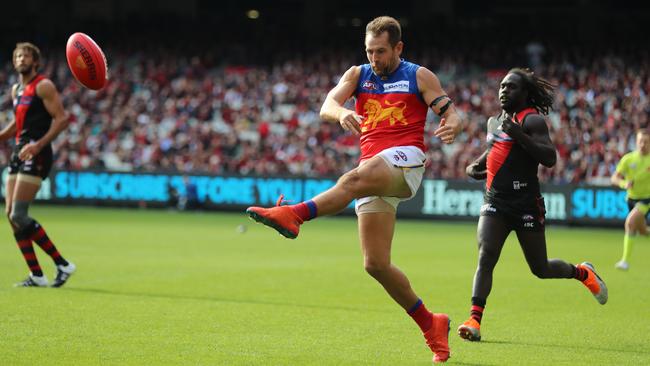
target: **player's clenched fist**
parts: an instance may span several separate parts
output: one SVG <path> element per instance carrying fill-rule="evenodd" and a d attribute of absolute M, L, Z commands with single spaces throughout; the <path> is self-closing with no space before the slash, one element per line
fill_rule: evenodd
<path fill-rule="evenodd" d="M 516 113 L 511 116 L 506 113 L 504 117 L 503 117 L 501 126 L 503 131 L 511 137 L 517 139 L 519 135 L 523 134 L 523 130 L 516 117 Z"/>

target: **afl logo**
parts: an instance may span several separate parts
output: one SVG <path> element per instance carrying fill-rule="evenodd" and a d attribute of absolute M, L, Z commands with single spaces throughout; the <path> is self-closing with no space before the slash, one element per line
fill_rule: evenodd
<path fill-rule="evenodd" d="M 371 81 L 365 81 L 362 86 L 363 89 L 373 90 L 377 90 L 377 86 Z"/>

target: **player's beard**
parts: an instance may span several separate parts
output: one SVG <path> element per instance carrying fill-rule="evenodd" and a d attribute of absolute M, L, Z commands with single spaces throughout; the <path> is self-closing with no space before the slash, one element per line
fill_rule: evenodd
<path fill-rule="evenodd" d="M 35 65 L 31 64 L 33 65 L 25 65 L 16 67 L 17 72 L 23 75 L 24 76 L 30 75 L 35 69 Z"/>
<path fill-rule="evenodd" d="M 383 68 L 378 68 L 374 69 L 375 73 L 379 76 L 381 77 L 385 77 L 389 75 L 393 69 L 394 66 L 392 62 L 388 62 Z"/>

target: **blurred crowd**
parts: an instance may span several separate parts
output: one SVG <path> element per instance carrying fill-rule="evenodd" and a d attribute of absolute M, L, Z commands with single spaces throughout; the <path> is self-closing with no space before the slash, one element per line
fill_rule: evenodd
<path fill-rule="evenodd" d="M 350 53 L 336 52 L 284 58 L 265 66 L 222 65 L 212 56 L 192 56 L 163 50 L 155 54 L 108 52 L 110 82 L 99 93 L 82 88 L 73 79 L 62 56 L 47 55 L 42 72 L 52 78 L 61 92 L 65 106 L 72 116 L 72 125 L 55 140 L 55 167 L 59 169 L 105 169 L 119 171 L 171 171 L 183 173 L 328 177 L 335 177 L 356 166 L 359 155 L 358 138 L 342 130 L 338 125 L 321 121 L 318 113 L 325 96 L 347 68 L 362 61 L 363 54 L 351 58 Z M 557 85 L 555 108 L 546 118 L 559 155 L 558 164 L 552 169 L 540 168 L 544 182 L 599 183 L 607 181 L 620 157 L 634 147 L 634 130 L 648 126 L 650 81 L 650 59 L 647 54 L 605 53 L 591 55 L 584 51 L 541 49 L 546 61 L 539 59 L 539 48 L 527 59 L 537 73 Z M 429 114 L 425 140 L 428 150 L 427 177 L 465 179 L 465 166 L 485 150 L 487 117 L 499 114 L 497 87 L 507 68 L 482 66 L 459 53 L 432 50 L 411 59 L 435 71 L 467 124 L 455 144 L 444 145 L 432 134 L 439 121 L 437 115 Z M 4 125 L 13 118 L 9 91 L 17 76 L 8 61 L 0 70 L 0 123 Z M 6 165 L 11 143 L 1 143 L 0 164 Z M 485 54 L 486 60 L 497 56 Z"/>

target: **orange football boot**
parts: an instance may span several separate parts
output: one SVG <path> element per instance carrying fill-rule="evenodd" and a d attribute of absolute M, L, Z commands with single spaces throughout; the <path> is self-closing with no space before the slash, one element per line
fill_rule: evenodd
<path fill-rule="evenodd" d="M 587 270 L 588 274 L 587 278 L 582 282 L 590 291 L 599 303 L 603 305 L 607 302 L 608 298 L 608 290 L 605 283 L 598 275 L 595 271 L 594 266 L 588 262 L 584 262 L 576 266 Z"/>
<path fill-rule="evenodd" d="M 303 221 L 293 210 L 290 206 L 281 206 L 284 197 L 282 194 L 278 200 L 275 207 L 268 208 L 258 207 L 251 207 L 247 208 L 246 212 L 252 219 L 265 225 L 273 228 L 286 238 L 295 239 L 299 233 L 299 228 Z"/>
<path fill-rule="evenodd" d="M 459 326 L 457 331 L 459 336 L 464 339 L 470 341 L 481 341 L 480 328 L 480 323 L 471 317 L 469 319 Z"/>
<path fill-rule="evenodd" d="M 427 332 L 423 333 L 427 344 L 434 354 L 433 361 L 435 363 L 439 363 L 446 362 L 450 357 L 450 350 L 448 344 L 448 335 L 450 328 L 450 320 L 447 314 L 433 314 L 433 319 L 431 328 Z"/>

